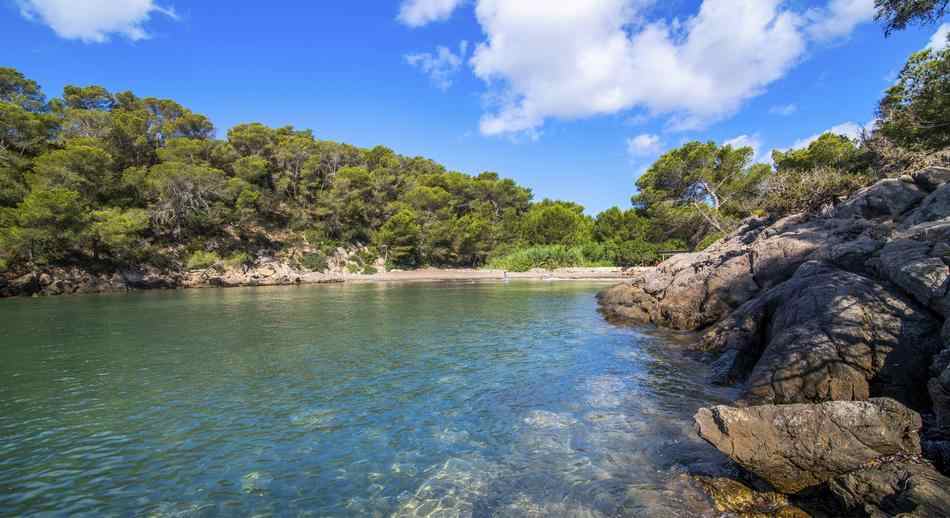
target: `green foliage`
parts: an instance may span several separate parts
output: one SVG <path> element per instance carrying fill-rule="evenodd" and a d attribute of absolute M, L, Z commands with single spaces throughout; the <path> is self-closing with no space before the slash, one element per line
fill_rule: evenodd
<path fill-rule="evenodd" d="M 34 159 L 32 181 L 36 185 L 48 188 L 59 187 L 79 192 L 88 200 L 104 201 L 108 194 L 108 190 L 111 185 L 112 157 L 101 149 L 85 145 L 70 145 L 63 149 L 49 152 Z"/>
<path fill-rule="evenodd" d="M 305 269 L 316 272 L 325 272 L 329 267 L 329 262 L 327 256 L 323 253 L 319 251 L 311 252 L 303 255 L 300 260 L 300 265 Z"/>
<path fill-rule="evenodd" d="M 525 215 L 522 225 L 522 236 L 526 242 L 539 245 L 577 245 L 590 239 L 592 223 L 589 217 L 583 215 L 583 207 L 574 203 L 549 200 L 545 200 L 532 206 Z"/>
<path fill-rule="evenodd" d="M 889 35 L 895 31 L 905 29 L 908 25 L 933 23 L 941 19 L 947 11 L 950 0 L 875 0 L 876 19 L 885 22 L 885 34 Z"/>
<path fill-rule="evenodd" d="M 695 243 L 711 232 L 724 232 L 730 230 L 737 221 L 753 213 L 762 181 L 772 173 L 768 165 L 752 163 L 754 152 L 751 147 L 735 148 L 728 145 L 720 146 L 713 142 L 702 143 L 694 141 L 665 153 L 635 182 L 640 192 L 633 197 L 634 204 L 640 207 L 657 226 L 651 229 L 649 237 L 656 242 L 673 238 Z"/>
<path fill-rule="evenodd" d="M 410 209 L 402 209 L 389 219 L 380 229 L 375 236 L 377 245 L 387 262 L 392 264 L 399 268 L 413 268 L 419 263 L 418 250 L 422 234 L 421 227 L 418 223 L 415 213 Z"/>
<path fill-rule="evenodd" d="M 816 140 L 804 148 L 785 151 L 774 150 L 772 154 L 773 161 L 778 171 L 815 169 L 821 167 L 828 167 L 842 169 L 855 169 L 863 166 L 861 158 L 865 155 L 851 139 L 845 136 L 829 133 L 824 133 Z"/>
<path fill-rule="evenodd" d="M 768 182 L 766 194 L 763 203 L 763 208 L 773 215 L 778 216 L 800 212 L 817 212 L 823 208 L 835 204 L 843 198 L 874 181 L 869 176 L 827 167 L 820 167 L 815 169 L 778 171 Z"/>
<path fill-rule="evenodd" d="M 79 193 L 61 188 L 35 188 L 12 210 L 7 210 L 3 219 L 4 224 L 0 231 L 0 253 L 7 262 L 24 261 L 30 266 L 51 264 L 66 258 L 70 251 L 81 244 L 83 230 L 88 219 Z"/>
<path fill-rule="evenodd" d="M 142 249 L 142 234 L 147 230 L 149 223 L 148 213 L 143 209 L 122 209 L 113 207 L 92 212 L 92 221 L 89 227 L 89 234 L 93 241 L 93 249 L 97 256 L 102 250 L 116 258 L 129 260 L 138 256 Z"/>
<path fill-rule="evenodd" d="M 251 266 L 255 263 L 255 258 L 247 252 L 243 251 L 239 251 L 224 259 L 224 265 L 230 268 L 239 268 L 237 267 L 246 268 Z"/>
<path fill-rule="evenodd" d="M 583 246 L 541 245 L 521 249 L 501 257 L 494 258 L 489 261 L 488 266 L 490 268 L 516 272 L 522 272 L 537 268 L 550 270 L 567 267 L 578 267 L 608 266 L 612 264 L 602 258 L 585 256 L 585 252 L 594 252 L 596 256 L 602 252 L 598 249 Z"/>
<path fill-rule="evenodd" d="M 913 54 L 903 68 L 896 83 L 888 89 L 878 108 L 878 132 L 886 138 L 905 149 L 928 151 L 942 149 L 950 146 L 950 43 L 943 50 L 937 51 L 929 49 Z"/>
<path fill-rule="evenodd" d="M 34 81 L 27 78 L 20 72 L 12 68 L 0 67 L 0 102 L 7 103 L 21 107 L 25 110 L 33 112 L 41 110 L 45 103 L 45 98 L 38 84 Z"/>
<path fill-rule="evenodd" d="M 216 253 L 202 250 L 197 250 L 188 257 L 186 261 L 186 269 L 191 270 L 202 270 L 207 269 L 217 264 L 221 259 Z"/>

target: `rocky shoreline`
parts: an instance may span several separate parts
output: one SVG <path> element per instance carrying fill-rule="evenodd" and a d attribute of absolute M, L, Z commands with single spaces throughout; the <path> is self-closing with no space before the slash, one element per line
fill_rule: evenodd
<path fill-rule="evenodd" d="M 696 479 L 713 498 L 719 511 L 749 516 L 950 516 L 950 337 L 950 168 L 928 168 L 899 178 L 882 180 L 819 215 L 793 215 L 774 222 L 764 218 L 748 220 L 736 231 L 703 252 L 678 255 L 599 294 L 602 313 L 614 321 L 702 332 L 697 347 L 713 366 L 710 383 L 740 386 L 741 395 L 734 405 L 700 409 L 695 417 L 697 433 L 742 468 L 742 481 L 703 476 Z"/>
<path fill-rule="evenodd" d="M 616 281 L 634 273 L 640 269 L 628 270 L 617 268 L 564 268 L 553 270 L 533 270 L 526 272 L 508 272 L 501 270 L 455 269 L 427 269 L 400 271 L 385 271 L 373 274 L 363 274 L 338 271 L 324 273 L 301 270 L 281 261 L 265 261 L 250 267 L 224 268 L 211 268 L 195 271 L 165 271 L 154 268 L 127 269 L 109 273 L 96 274 L 77 268 L 55 268 L 39 272 L 35 275 L 31 273 L 7 279 L 0 277 L 0 297 L 33 296 L 56 296 L 60 295 L 121 292 L 137 290 L 271 286 L 285 286 L 349 282 L 418 282 L 530 280 L 573 280 Z"/>

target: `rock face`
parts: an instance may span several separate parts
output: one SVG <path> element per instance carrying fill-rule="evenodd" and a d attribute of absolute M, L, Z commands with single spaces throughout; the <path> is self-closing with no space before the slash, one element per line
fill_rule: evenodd
<path fill-rule="evenodd" d="M 785 218 L 769 226 L 766 219 L 753 219 L 746 222 L 732 235 L 703 252 L 674 256 L 654 269 L 641 273 L 626 283 L 612 287 L 600 294 L 601 309 L 608 317 L 638 323 L 650 323 L 681 330 L 698 330 L 715 323 L 758 294 L 789 279 L 802 264 L 815 256 L 817 252 L 850 242 L 859 236 L 870 236 L 879 232 L 875 225 L 865 220 L 817 219 L 798 215 Z M 835 252 L 844 261 L 855 251 L 843 249 Z M 872 246 L 879 241 L 867 237 Z"/>
<path fill-rule="evenodd" d="M 841 270 L 827 264 L 813 261 L 803 265 L 791 279 L 744 306 L 709 331 L 704 338 L 707 350 L 731 350 L 732 354 L 721 359 L 718 368 L 727 370 L 731 378 L 739 377 L 754 363 L 748 381 L 745 400 L 750 403 L 789 403 L 837 400 L 863 400 L 875 395 L 893 397 L 918 408 L 925 405 L 926 396 L 915 373 L 927 371 L 931 357 L 938 349 L 938 324 L 927 311 L 913 301 L 867 277 Z"/>
<path fill-rule="evenodd" d="M 902 513 L 912 516 L 950 516 L 950 481 L 933 467 L 950 473 L 950 169 L 936 167 L 871 185 L 822 215 L 793 215 L 777 221 L 750 219 L 728 237 L 702 252 L 677 256 L 605 291 L 598 297 L 602 311 L 609 319 L 703 332 L 699 345 L 712 365 L 712 383 L 738 385 L 742 392 L 735 407 L 702 408 L 696 417 L 699 435 L 783 493 L 823 491 L 838 511 L 831 515 L 886 516 Z M 933 462 L 915 461 L 921 453 Z"/>
<path fill-rule="evenodd" d="M 783 493 L 794 493 L 860 468 L 870 461 L 898 454 L 917 455 L 921 452 L 918 432 L 922 426 L 919 414 L 890 399 L 877 398 L 866 401 L 837 401 L 818 404 L 768 405 L 740 408 L 721 406 L 701 409 L 695 416 L 697 431 L 701 437 Z"/>
<path fill-rule="evenodd" d="M 950 479 L 938 473 L 925 463 L 904 461 L 888 463 L 846 474 L 835 478 L 827 485 L 838 504 L 840 514 L 874 516 L 889 516 L 940 517 L 947 516 L 950 510 L 947 504 L 950 500 Z"/>

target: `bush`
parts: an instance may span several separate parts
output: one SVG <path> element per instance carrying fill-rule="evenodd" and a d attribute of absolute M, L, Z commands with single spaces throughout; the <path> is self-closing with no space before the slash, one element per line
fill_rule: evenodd
<path fill-rule="evenodd" d="M 328 257 L 323 252 L 312 252 L 303 255 L 299 262 L 302 267 L 308 270 L 316 272 L 321 272 L 326 271 L 329 267 Z"/>
<path fill-rule="evenodd" d="M 189 270 L 199 270 L 206 269 L 216 264 L 221 259 L 216 253 L 199 250 L 191 254 L 186 261 L 186 268 Z"/>
<path fill-rule="evenodd" d="M 378 269 L 377 268 L 369 264 L 364 266 L 361 273 L 365 275 L 372 275 L 378 273 Z"/>
<path fill-rule="evenodd" d="M 490 260 L 488 264 L 490 268 L 519 272 L 527 271 L 534 268 L 552 269 L 576 266 L 610 266 L 609 262 L 602 260 L 588 260 L 584 254 L 584 246 L 568 247 L 561 245 L 547 245 L 530 247 L 516 251 L 507 255 Z"/>
<path fill-rule="evenodd" d="M 223 261 L 228 268 L 233 268 L 249 266 L 254 263 L 254 259 L 249 253 L 242 251 L 238 251 Z"/>
<path fill-rule="evenodd" d="M 807 170 L 793 170 L 778 172 L 768 180 L 764 202 L 765 209 L 772 215 L 781 216 L 798 212 L 817 212 L 828 206 L 833 206 L 838 200 L 871 183 L 874 179 L 864 174 L 856 174 L 826 167 Z"/>

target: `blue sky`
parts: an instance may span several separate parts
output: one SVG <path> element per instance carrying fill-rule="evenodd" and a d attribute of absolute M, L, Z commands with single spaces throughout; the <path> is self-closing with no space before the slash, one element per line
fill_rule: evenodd
<path fill-rule="evenodd" d="M 221 136 L 231 125 L 251 121 L 313 129 L 317 137 L 367 146 L 384 144 L 405 155 L 424 155 L 462 172 L 495 171 L 533 189 L 536 196 L 576 200 L 593 212 L 615 205 L 627 208 L 635 179 L 662 151 L 692 139 L 755 143 L 763 157 L 773 148 L 785 148 L 835 126 L 847 132 L 872 120 L 875 104 L 910 53 L 926 47 L 939 27 L 913 28 L 885 39 L 879 25 L 869 20 L 871 0 L 782 1 L 778 0 L 596 0 L 557 3 L 533 0 L 299 1 L 268 3 L 245 1 L 128 0 L 121 8 L 101 0 L 0 0 L 0 66 L 13 66 L 39 82 L 49 96 L 59 95 L 65 84 L 100 84 L 114 91 L 131 90 L 140 95 L 172 98 L 213 119 Z"/>

